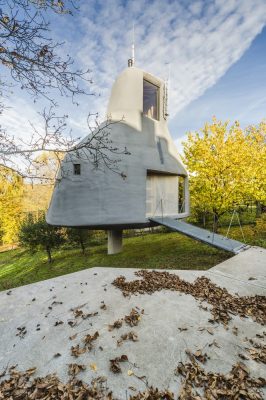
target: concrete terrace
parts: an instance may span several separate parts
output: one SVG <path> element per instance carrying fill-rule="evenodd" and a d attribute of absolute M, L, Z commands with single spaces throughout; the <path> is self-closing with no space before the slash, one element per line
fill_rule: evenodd
<path fill-rule="evenodd" d="M 126 399 L 135 392 L 129 387 L 143 391 L 146 387 L 144 382 L 135 376 L 146 377 L 148 384 L 163 389 L 167 388 L 177 394 L 182 379 L 174 374 L 178 363 L 189 361 L 184 350 L 188 349 L 193 352 L 199 349 L 208 354 L 209 359 L 202 367 L 208 371 L 228 373 L 236 362 L 242 361 L 238 354 L 245 354 L 246 338 L 253 338 L 258 334 L 262 335 L 265 330 L 263 326 L 249 318 L 232 317 L 227 329 L 221 324 L 212 324 L 208 321 L 212 313 L 199 307 L 200 302 L 190 295 L 177 292 L 162 290 L 151 295 L 141 294 L 124 297 L 119 289 L 112 285 L 112 281 L 121 274 L 128 280 L 135 280 L 134 269 L 112 268 L 94 268 L 0 293 L 0 373 L 8 365 L 18 364 L 18 370 L 24 370 L 31 367 L 37 367 L 36 375 L 41 376 L 55 372 L 64 381 L 68 381 L 67 364 L 73 363 L 84 364 L 87 368 L 77 376 L 88 383 L 97 376 L 107 376 L 107 385 L 119 399 Z M 174 270 L 168 271 L 191 283 L 199 276 L 206 276 L 214 283 L 233 294 L 237 293 L 242 296 L 266 295 L 266 249 L 253 247 L 206 271 L 196 271 Z M 138 325 L 131 328 L 123 322 L 122 328 L 109 331 L 108 325 L 130 313 L 132 308 L 145 310 Z M 85 334 L 92 333 L 99 331 L 99 338 L 93 342 L 93 349 L 76 358 L 71 355 L 71 347 L 81 343 Z M 245 363 L 254 377 L 265 377 L 265 364 L 247 358 Z M 114 374 L 110 369 L 109 360 L 123 355 L 127 355 L 129 362 L 121 363 L 122 373 Z M 80 317 L 76 326 L 70 327 L 69 322 L 74 320 L 72 308 L 79 308 L 85 313 L 99 313 L 84 320 Z M 125 341 L 118 347 L 117 342 L 121 335 L 132 330 L 138 335 L 138 342 Z M 16 336 L 18 327 L 25 327 L 26 333 L 23 338 Z M 219 346 L 208 346 L 215 340 Z M 68 338 L 78 333 L 74 341 Z M 54 357 L 58 352 L 62 356 Z M 106 309 L 100 308 L 105 303 Z M 127 371 L 134 371 L 133 376 Z M 92 369 L 95 363 L 97 370 Z"/>

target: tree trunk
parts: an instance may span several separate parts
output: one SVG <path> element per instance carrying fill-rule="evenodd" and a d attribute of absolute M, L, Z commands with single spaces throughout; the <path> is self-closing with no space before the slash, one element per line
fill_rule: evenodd
<path fill-rule="evenodd" d="M 204 229 L 206 228 L 206 214 L 204 211 L 202 220 Z"/>
<path fill-rule="evenodd" d="M 214 217 L 213 226 L 214 233 L 217 233 L 218 231 L 218 221 L 219 217 L 218 214 L 214 213 Z"/>
<path fill-rule="evenodd" d="M 46 246 L 46 250 L 48 258 L 48 263 L 51 263 L 52 261 L 51 250 L 49 246 Z"/>
<path fill-rule="evenodd" d="M 259 218 L 261 215 L 262 210 L 261 203 L 258 201 L 256 201 L 256 218 Z"/>
<path fill-rule="evenodd" d="M 80 244 L 82 251 L 83 256 L 85 253 L 85 246 L 83 241 L 81 237 L 80 240 Z"/>

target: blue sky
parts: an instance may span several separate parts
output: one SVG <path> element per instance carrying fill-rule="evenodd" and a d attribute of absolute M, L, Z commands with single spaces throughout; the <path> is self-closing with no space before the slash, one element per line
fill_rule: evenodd
<path fill-rule="evenodd" d="M 219 119 L 232 121 L 239 120 L 242 126 L 246 126 L 250 124 L 255 124 L 266 118 L 266 28 L 264 28 L 261 34 L 256 37 L 250 47 L 238 61 L 221 77 L 215 85 L 205 91 L 204 94 L 177 113 L 170 123 L 171 130 L 176 137 L 182 137 L 185 132 L 197 130 L 201 127 L 203 127 L 205 122 L 210 121 L 214 115 Z"/>
<path fill-rule="evenodd" d="M 88 133 L 86 118 L 88 113 L 98 111 L 103 118 L 114 79 L 127 65 L 130 52 L 133 21 L 135 24 L 136 66 L 165 79 L 168 74 L 168 63 L 171 64 L 170 124 L 171 133 L 179 146 L 187 131 L 200 129 L 214 115 L 221 119 L 239 120 L 243 126 L 253 123 L 258 123 L 266 114 L 266 27 L 266 0 L 260 0 L 178 0 L 107 0 L 91 0 L 87 2 L 81 2 L 81 11 L 73 16 L 55 16 L 50 19 L 54 39 L 65 43 L 61 53 L 68 53 L 75 58 L 77 66 L 91 69 L 91 76 L 95 83 L 87 88 L 98 95 L 79 98 L 80 107 L 71 106 L 71 101 L 57 97 L 60 107 L 58 112 L 68 114 L 70 126 L 74 135 L 84 136 Z M 30 134 L 29 120 L 33 122 L 38 129 L 42 130 L 42 122 L 36 113 L 42 109 L 43 102 L 32 103 L 32 99 L 16 87 L 9 101 L 11 107 L 1 118 L 1 123 L 8 129 L 9 133 L 24 137 Z"/>

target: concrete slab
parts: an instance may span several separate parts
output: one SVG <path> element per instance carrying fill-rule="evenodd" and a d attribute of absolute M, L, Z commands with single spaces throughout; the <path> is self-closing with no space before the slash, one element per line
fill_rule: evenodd
<path fill-rule="evenodd" d="M 173 230 L 181 233 L 187 236 L 208 244 L 214 247 L 228 251 L 237 254 L 245 249 L 250 247 L 244 243 L 238 241 L 210 231 L 206 229 L 201 228 L 186 222 L 182 220 L 168 217 L 154 217 L 149 219 L 159 224 L 167 227 Z"/>
<path fill-rule="evenodd" d="M 240 361 L 239 353 L 245 353 L 244 349 L 247 345 L 245 338 L 254 338 L 256 334 L 262 334 L 265 328 L 251 319 L 243 319 L 234 315 L 226 330 L 222 324 L 212 325 L 207 321 L 211 316 L 210 312 L 199 308 L 199 302 L 189 295 L 164 290 L 150 295 L 144 294 L 125 298 L 120 291 L 111 284 L 118 275 L 124 275 L 127 280 L 137 279 L 133 269 L 94 268 L 33 284 L 0 293 L 0 373 L 6 365 L 18 364 L 18 368 L 22 370 L 36 365 L 38 376 L 56 372 L 62 380 L 67 381 L 67 364 L 72 363 L 84 364 L 88 368 L 78 376 L 87 383 L 97 376 L 106 376 L 108 386 L 119 399 L 127 399 L 132 392 L 129 387 L 144 390 L 146 386 L 142 380 L 128 374 L 129 369 L 139 376 L 146 376 L 148 383 L 160 388 L 168 388 L 178 394 L 181 379 L 173 374 L 179 361 L 189 361 L 184 351 L 202 349 L 211 357 L 203 367 L 208 371 L 229 372 L 233 364 Z M 264 264 L 265 251 L 258 248 L 254 248 L 242 253 L 207 271 L 169 271 L 192 283 L 199 276 L 205 275 L 220 286 L 227 288 L 229 292 L 244 295 L 266 294 L 266 288 L 260 278 L 265 277 Z M 109 332 L 108 325 L 130 313 L 134 306 L 145 311 L 138 326 L 131 328 L 124 323 L 120 329 Z M 71 357 L 71 346 L 81 343 L 84 336 L 99 331 L 100 336 L 95 342 L 93 349 L 77 358 Z M 86 313 L 99 313 L 85 320 L 80 319 L 77 326 L 72 327 L 67 323 L 74 319 L 71 309 L 78 306 Z M 109 360 L 122 355 L 127 354 L 129 362 L 121 364 L 122 374 L 115 374 L 109 370 Z M 253 376 L 265 376 L 265 366 L 250 359 L 245 362 Z M 135 342 L 126 341 L 118 348 L 117 341 L 121 335 L 132 330 L 137 333 L 139 341 Z M 26 327 L 27 332 L 23 338 L 16 336 L 18 332 L 17 327 Z M 200 328 L 213 328 L 213 335 L 202 329 Z M 102 300 L 107 305 L 106 310 L 100 308 Z M 221 347 L 209 346 L 215 340 Z M 249 274 L 259 280 L 248 281 Z M 96 364 L 97 372 L 90 368 L 90 364 Z M 234 334 L 233 326 L 238 328 L 238 336 Z M 76 333 L 77 337 L 72 341 L 68 338 Z M 55 353 L 61 353 L 60 357 L 54 358 Z M 55 326 L 60 320 L 64 323 Z M 250 268 L 251 261 L 255 267 Z"/>

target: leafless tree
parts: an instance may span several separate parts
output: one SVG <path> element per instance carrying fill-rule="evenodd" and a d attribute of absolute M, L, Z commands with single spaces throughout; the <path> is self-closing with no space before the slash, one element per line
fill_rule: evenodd
<path fill-rule="evenodd" d="M 36 179 L 39 181 L 53 181 L 57 172 L 54 168 L 54 174 L 47 174 L 42 172 L 44 163 L 35 156 L 45 152 L 51 153 L 57 161 L 57 168 L 61 166 L 61 162 L 65 154 L 68 154 L 68 162 L 72 163 L 75 160 L 84 160 L 90 162 L 94 168 L 102 168 L 106 167 L 125 178 L 125 175 L 120 171 L 119 166 L 120 158 L 121 154 L 130 154 L 126 147 L 122 149 L 114 145 L 110 137 L 110 130 L 115 122 L 108 120 L 100 124 L 97 119 L 97 115 L 89 115 L 87 119 L 88 130 L 88 134 L 82 141 L 80 137 L 74 138 L 68 128 L 66 123 L 68 116 L 64 115 L 60 117 L 55 114 L 53 107 L 50 107 L 47 111 L 45 108 L 41 114 L 43 121 L 43 130 L 37 129 L 32 123 L 31 126 L 33 132 L 29 141 L 10 137 L 4 132 L 0 133 L 0 166 L 11 168 L 23 177 L 32 180 Z M 64 176 L 64 169 L 61 176 Z"/>
<path fill-rule="evenodd" d="M 58 50 L 63 43 L 56 43 L 49 37 L 50 29 L 49 22 L 46 21 L 47 12 L 54 12 L 60 14 L 71 14 L 75 3 L 68 0 L 64 2 L 60 1 L 46 0 L 0 0 L 0 64 L 10 72 L 11 81 L 20 85 L 21 89 L 24 89 L 34 97 L 42 96 L 54 102 L 51 91 L 55 90 L 59 91 L 61 95 L 74 97 L 79 94 L 85 94 L 86 92 L 82 85 L 82 81 L 90 81 L 88 70 L 72 69 L 74 66 L 74 61 L 68 54 L 64 59 L 58 54 Z M 0 83 L 2 89 L 6 87 L 7 83 L 2 80 Z"/>
<path fill-rule="evenodd" d="M 0 117 L 5 108 L 4 95 L 9 92 L 10 86 L 17 85 L 31 95 L 34 101 L 41 97 L 51 104 L 41 114 L 45 125 L 41 132 L 32 125 L 33 133 L 31 138 L 28 142 L 24 142 L 13 134 L 7 133 L 0 125 L 0 166 L 11 168 L 23 176 L 33 179 L 32 168 L 35 157 L 39 152 L 48 151 L 58 155 L 59 162 L 62 158 L 62 154 L 68 153 L 76 156 L 89 158 L 95 167 L 105 165 L 117 172 L 118 159 L 114 158 L 114 154 L 128 153 L 126 149 L 121 151 L 111 143 L 109 135 L 112 122 L 108 121 L 100 125 L 96 117 L 93 130 L 91 124 L 91 114 L 88 118 L 88 126 L 91 134 L 81 143 L 80 138 L 74 139 L 69 132 L 66 136 L 67 126 L 67 116 L 58 117 L 55 112 L 56 103 L 54 93 L 58 93 L 63 96 L 71 97 L 73 103 L 77 103 L 77 95 L 87 94 L 86 83 L 91 83 L 90 74 L 88 70 L 75 69 L 74 59 L 67 55 L 63 59 L 59 54 L 59 49 L 63 43 L 55 43 L 50 37 L 50 26 L 46 18 L 50 12 L 63 15 L 72 13 L 77 10 L 78 0 L 0 0 L 0 71 L 8 71 L 11 80 L 0 79 Z"/>

